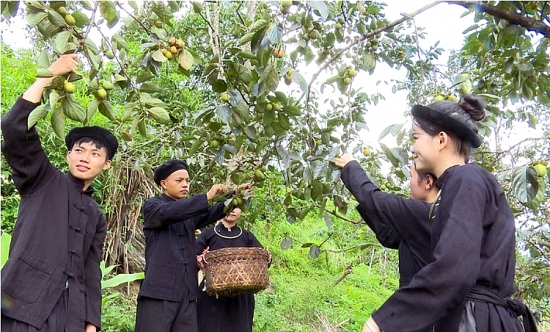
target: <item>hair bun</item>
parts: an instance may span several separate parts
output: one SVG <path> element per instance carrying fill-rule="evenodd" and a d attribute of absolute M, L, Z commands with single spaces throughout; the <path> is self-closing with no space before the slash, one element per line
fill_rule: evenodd
<path fill-rule="evenodd" d="M 485 112 L 484 108 L 487 102 L 481 97 L 473 94 L 469 94 L 464 96 L 463 100 L 459 104 L 464 111 L 469 114 L 471 118 L 475 121 L 481 121 L 485 116 Z"/>

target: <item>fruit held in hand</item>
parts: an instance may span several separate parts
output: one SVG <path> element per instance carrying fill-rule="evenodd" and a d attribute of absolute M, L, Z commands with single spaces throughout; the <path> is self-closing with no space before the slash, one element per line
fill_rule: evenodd
<path fill-rule="evenodd" d="M 537 173 L 540 177 L 545 176 L 547 174 L 547 170 L 546 166 L 540 163 L 537 164 L 533 166 Z"/>
<path fill-rule="evenodd" d="M 66 93 L 73 93 L 75 91 L 75 87 L 74 84 L 66 80 L 64 82 L 63 88 Z"/>

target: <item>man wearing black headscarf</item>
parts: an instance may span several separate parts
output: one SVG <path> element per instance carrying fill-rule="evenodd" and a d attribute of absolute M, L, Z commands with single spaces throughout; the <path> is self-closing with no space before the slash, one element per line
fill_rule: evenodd
<path fill-rule="evenodd" d="M 209 206 L 209 202 L 228 191 L 227 186 L 215 183 L 207 193 L 187 198 L 190 184 L 188 164 L 181 160 L 169 160 L 158 167 L 154 174 L 154 182 L 163 188 L 163 195 L 148 199 L 143 208 L 146 243 L 145 255 L 146 259 L 145 276 L 139 292 L 136 319 L 136 332 L 192 332 L 197 331 L 196 291 L 198 282 L 195 249 L 195 231 L 224 217 L 224 201 Z M 251 184 L 244 184 L 238 187 L 252 193 Z"/>
<path fill-rule="evenodd" d="M 44 88 L 51 82 L 53 78 L 39 78 L 28 88 L 2 120 L 2 132 L 4 139 L 2 150 L 7 162 L 13 170 L 12 175 L 16 187 L 21 196 L 18 217 L 12 235 L 9 258 L 2 270 L 2 331 L 99 331 L 101 324 L 101 279 L 100 262 L 106 231 L 106 220 L 92 196 L 92 182 L 102 171 L 108 169 L 118 147 L 118 141 L 112 133 L 102 127 L 81 127 L 72 129 L 66 137 L 67 157 L 69 172 L 63 173 L 52 165 L 45 154 L 35 127 L 28 128 L 28 116 L 39 105 Z M 76 54 L 62 56 L 48 68 L 56 76 L 76 71 L 78 64 Z"/>

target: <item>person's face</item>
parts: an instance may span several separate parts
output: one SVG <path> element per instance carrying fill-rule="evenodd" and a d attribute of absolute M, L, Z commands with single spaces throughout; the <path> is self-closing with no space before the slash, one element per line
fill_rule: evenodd
<path fill-rule="evenodd" d="M 111 161 L 107 159 L 107 150 L 103 147 L 99 149 L 91 142 L 75 144 L 66 156 L 69 168 L 69 172 L 77 179 L 84 181 L 85 185 L 89 185 L 102 171 L 107 169 L 110 167 Z"/>
<path fill-rule="evenodd" d="M 416 165 L 416 171 L 430 173 L 434 173 L 434 168 L 437 157 L 438 146 L 437 143 L 438 137 L 436 136 L 432 137 L 422 129 L 415 123 L 413 123 L 412 132 L 413 141 L 414 141 L 411 151 Z"/>
<path fill-rule="evenodd" d="M 230 213 L 230 214 L 225 217 L 224 218 L 225 221 L 231 224 L 232 224 L 236 223 L 239 218 L 241 217 L 242 212 L 240 208 L 236 207 Z"/>
<path fill-rule="evenodd" d="M 186 197 L 189 191 L 190 181 L 189 176 L 187 171 L 182 169 L 174 172 L 165 179 L 160 181 L 166 195 L 174 199 L 178 200 Z"/>
<path fill-rule="evenodd" d="M 413 163 L 410 169 L 410 175 L 411 173 L 410 182 L 410 191 L 412 199 L 422 200 L 426 200 L 428 191 L 427 189 L 428 183 L 428 176 L 421 180 L 419 175 Z"/>

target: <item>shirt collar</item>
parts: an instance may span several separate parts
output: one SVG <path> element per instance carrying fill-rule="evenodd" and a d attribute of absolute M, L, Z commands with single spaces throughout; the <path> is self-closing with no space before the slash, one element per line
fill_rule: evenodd
<path fill-rule="evenodd" d="M 83 190 L 84 185 L 84 181 L 80 180 L 75 177 L 69 172 L 67 172 L 66 175 L 71 181 L 75 186 L 77 189 L 86 194 L 91 196 L 94 192 L 93 186 L 91 185 L 85 190 Z"/>

